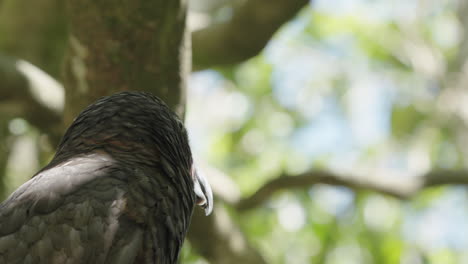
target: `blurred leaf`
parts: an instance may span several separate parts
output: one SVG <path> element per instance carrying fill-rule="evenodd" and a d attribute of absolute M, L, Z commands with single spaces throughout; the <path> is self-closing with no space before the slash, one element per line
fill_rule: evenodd
<path fill-rule="evenodd" d="M 391 119 L 392 133 L 396 138 L 401 139 L 409 135 L 413 134 L 420 124 L 420 123 L 426 119 L 426 116 L 415 108 L 413 105 L 405 106 L 399 106 L 397 105 L 393 107 L 392 112 Z"/>
<path fill-rule="evenodd" d="M 444 186 L 440 186 L 442 187 L 434 187 L 426 190 L 420 193 L 415 199 L 411 200 L 411 206 L 414 211 L 427 209 L 432 203 L 438 199 L 444 194 L 446 194 L 448 190 L 449 191 L 450 187 Z"/>

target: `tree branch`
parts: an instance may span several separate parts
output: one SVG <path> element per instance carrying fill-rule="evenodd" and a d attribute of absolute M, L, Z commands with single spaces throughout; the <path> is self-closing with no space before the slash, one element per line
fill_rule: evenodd
<path fill-rule="evenodd" d="M 236 203 L 240 200 L 240 191 L 238 187 L 230 177 L 222 172 L 204 163 L 199 163 L 198 166 L 208 179 L 215 195 L 215 204 L 216 208 L 210 216 L 205 216 L 202 211 L 196 208 L 192 219 L 188 237 L 192 245 L 197 251 L 201 255 L 211 263 L 235 264 L 239 263 L 250 264 L 261 264 L 266 262 L 256 249 L 252 247 L 247 239 L 238 226 L 226 212 L 225 205 L 229 206 Z"/>
<path fill-rule="evenodd" d="M 63 107 L 63 89 L 59 83 L 42 71 L 28 62 L 0 55 L 0 94 L 0 103 L 2 107 L 3 113 L 10 114 L 10 116 L 21 116 L 40 129 L 45 132 L 50 133 L 53 137 L 59 135 L 61 119 L 61 111 Z"/>
<path fill-rule="evenodd" d="M 256 249 L 252 248 L 242 232 L 238 228 L 231 218 L 222 204 L 222 202 L 217 200 L 215 209 L 211 215 L 207 216 L 203 215 L 202 210 L 195 209 L 188 235 L 189 240 L 198 253 L 211 263 L 234 264 L 242 263 L 245 264 L 265 264 L 267 263 Z"/>
<path fill-rule="evenodd" d="M 200 70 L 219 65 L 226 65 L 238 63 L 257 55 L 265 46 L 277 30 L 285 23 L 295 16 L 300 9 L 309 3 L 309 0 L 248 0 L 244 5 L 234 9 L 232 18 L 227 22 L 220 24 L 213 25 L 197 31 L 192 34 L 193 66 L 194 70 Z"/>
<path fill-rule="evenodd" d="M 257 207 L 273 196 L 276 192 L 290 189 L 309 188 L 313 185 L 318 184 L 323 184 L 346 187 L 356 190 L 368 190 L 387 195 L 400 199 L 409 199 L 425 188 L 443 185 L 454 184 L 468 184 L 468 171 L 464 170 L 435 170 L 418 177 L 400 177 L 388 179 L 365 178 L 345 175 L 341 175 L 325 171 L 314 170 L 295 176 L 287 175 L 283 175 L 268 182 L 257 190 L 254 194 L 246 198 L 242 199 L 236 204 L 236 208 L 241 211 L 253 209 Z"/>

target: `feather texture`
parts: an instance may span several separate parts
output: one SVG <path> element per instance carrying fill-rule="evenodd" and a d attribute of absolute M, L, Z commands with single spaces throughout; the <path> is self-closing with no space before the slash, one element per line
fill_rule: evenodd
<path fill-rule="evenodd" d="M 193 162 L 185 128 L 175 114 L 159 99 L 147 93 L 125 92 L 101 99 L 87 108 L 77 117 L 64 136 L 52 161 L 31 179 L 21 186 L 0 205 L 0 263 L 146 263 L 169 264 L 176 263 L 186 234 L 195 202 L 194 179 L 191 170 Z"/>

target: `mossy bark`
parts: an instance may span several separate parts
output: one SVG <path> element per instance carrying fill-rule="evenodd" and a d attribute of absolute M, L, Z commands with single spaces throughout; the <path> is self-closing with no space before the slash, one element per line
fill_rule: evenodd
<path fill-rule="evenodd" d="M 160 97 L 177 112 L 182 115 L 184 111 L 185 99 L 185 84 L 184 80 L 189 67 L 186 67 L 188 60 L 186 52 L 191 50 L 184 47 L 187 38 L 185 32 L 186 4 L 184 0 L 155 0 L 151 1 L 143 0 L 121 1 L 97 0 L 82 0 L 80 1 L 68 1 L 68 12 L 70 20 L 70 33 L 69 48 L 66 63 L 65 79 L 66 95 L 65 125 L 69 124 L 74 116 L 87 105 L 99 97 L 126 90 L 137 90 L 150 92 Z"/>

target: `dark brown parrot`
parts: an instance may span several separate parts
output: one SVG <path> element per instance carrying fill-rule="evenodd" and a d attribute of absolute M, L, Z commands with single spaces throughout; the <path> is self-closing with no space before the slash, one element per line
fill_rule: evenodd
<path fill-rule="evenodd" d="M 186 131 L 182 122 L 160 99 L 147 93 L 137 92 L 122 92 L 99 100 L 85 109 L 74 121 L 65 134 L 52 161 L 13 193 L 0 206 L 0 263 L 45 263 L 110 263 L 114 264 L 139 263 L 172 264 L 176 262 L 187 231 L 195 203 L 201 205 L 208 215 L 212 209 L 212 195 L 210 187 L 204 178 L 197 174 L 193 162 Z"/>

